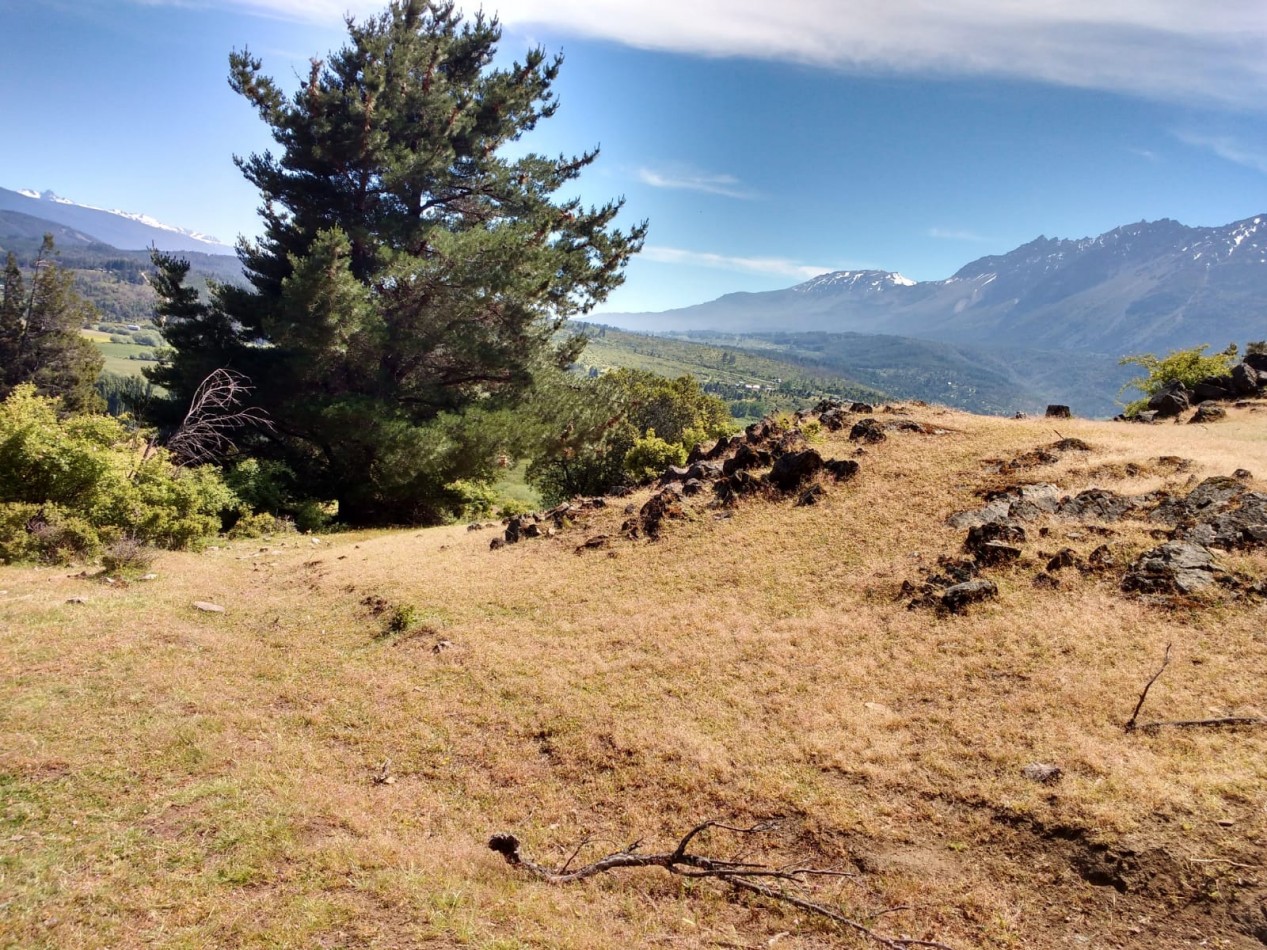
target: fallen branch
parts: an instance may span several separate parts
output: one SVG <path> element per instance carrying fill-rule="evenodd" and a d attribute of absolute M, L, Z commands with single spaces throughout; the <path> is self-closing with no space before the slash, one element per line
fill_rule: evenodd
<path fill-rule="evenodd" d="M 1172 643 L 1167 645 L 1161 666 L 1145 686 L 1130 718 L 1125 725 L 1125 732 L 1133 732 L 1137 727 L 1138 716 L 1146 700 L 1148 693 L 1152 686 L 1165 670 L 1169 663 Z"/>
<path fill-rule="evenodd" d="M 758 863 L 714 858 L 690 852 L 689 848 L 698 836 L 712 828 L 750 836 L 774 830 L 776 822 L 763 822 L 746 828 L 711 820 L 700 823 L 687 832 L 672 851 L 645 854 L 638 851 L 640 841 L 574 870 L 568 870 L 580 849 L 575 849 L 564 865 L 556 872 L 521 855 L 519 840 L 513 834 L 495 834 L 489 841 L 489 848 L 502 855 L 507 862 L 550 884 L 564 885 L 617 869 L 658 867 L 678 876 L 713 879 L 737 890 L 789 905 L 835 922 L 890 950 L 925 948 L 932 950 L 952 950 L 947 945 L 933 941 L 885 935 L 829 906 L 792 892 L 788 888 L 803 885 L 811 877 L 854 877 L 850 872 L 795 866 L 780 868 Z"/>
<path fill-rule="evenodd" d="M 1125 731 L 1129 733 L 1137 731 L 1157 731 L 1164 727 L 1179 728 L 1225 728 L 1243 726 L 1267 726 L 1267 717 L 1232 716 L 1195 720 L 1154 721 L 1140 724 L 1138 718 L 1147 697 L 1149 690 L 1166 669 L 1170 661 L 1171 644 L 1168 644 L 1160 667 L 1144 687 L 1132 715 L 1125 725 Z"/>

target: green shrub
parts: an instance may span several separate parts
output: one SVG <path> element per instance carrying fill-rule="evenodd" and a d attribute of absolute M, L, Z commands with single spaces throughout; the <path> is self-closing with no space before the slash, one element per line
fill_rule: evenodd
<path fill-rule="evenodd" d="M 496 511 L 495 516 L 500 519 L 504 519 L 533 513 L 536 509 L 533 505 L 526 501 L 515 499 L 504 499 Z"/>
<path fill-rule="evenodd" d="M 244 514 L 252 512 L 263 513 L 291 521 L 296 529 L 305 532 L 321 531 L 327 528 L 333 516 L 326 503 L 302 496 L 295 473 L 284 463 L 266 459 L 247 458 L 236 464 L 225 476 L 225 481 L 244 506 Z"/>
<path fill-rule="evenodd" d="M 1124 357 L 1119 360 L 1119 365 L 1137 365 L 1145 370 L 1145 374 L 1129 382 L 1123 388 L 1133 387 L 1144 394 L 1143 398 L 1128 404 L 1125 410 L 1126 415 L 1133 416 L 1146 407 L 1149 398 L 1171 384 L 1180 382 L 1190 389 L 1205 378 L 1227 375 L 1237 358 L 1237 347 L 1233 344 L 1221 353 L 1210 356 L 1204 354 L 1210 345 L 1204 344 L 1193 348 L 1176 350 L 1160 358 L 1150 354 L 1141 354 Z"/>
<path fill-rule="evenodd" d="M 643 482 L 656 478 L 670 465 L 680 466 L 686 461 L 687 451 L 681 444 L 667 441 L 657 436 L 654 429 L 648 429 L 645 436 L 637 440 L 624 457 L 624 469 L 635 482 Z"/>
<path fill-rule="evenodd" d="M 492 513 L 498 502 L 498 493 L 493 486 L 485 482 L 466 480 L 459 480 L 447 484 L 446 490 L 455 493 L 460 501 L 459 519 L 469 520 L 487 517 Z"/>
<path fill-rule="evenodd" d="M 148 446 L 116 417 L 84 415 L 59 418 L 58 400 L 37 396 L 32 386 L 21 386 L 0 404 L 0 503 L 7 512 L 0 520 L 0 556 L 10 561 L 35 559 L 58 562 L 95 555 L 102 545 L 126 536 L 140 543 L 175 549 L 197 547 L 220 531 L 223 517 L 242 504 L 214 468 L 178 468 L 164 450 Z"/>

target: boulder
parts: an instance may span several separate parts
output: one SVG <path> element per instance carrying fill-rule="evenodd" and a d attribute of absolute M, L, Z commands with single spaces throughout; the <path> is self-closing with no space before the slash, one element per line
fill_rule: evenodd
<path fill-rule="evenodd" d="M 667 489 L 655 495 L 644 504 L 639 514 L 641 530 L 651 541 L 660 538 L 663 522 L 668 519 L 684 519 L 686 515 L 682 507 L 680 494 Z"/>
<path fill-rule="evenodd" d="M 1047 418 L 1063 418 L 1067 419 L 1072 418 L 1072 413 L 1070 407 L 1066 405 L 1052 404 L 1047 406 L 1045 414 Z"/>
<path fill-rule="evenodd" d="M 1104 521 L 1117 521 L 1136 508 L 1136 504 L 1134 500 L 1105 489 L 1088 489 L 1072 497 L 1063 499 L 1056 512 L 1062 517 L 1082 520 L 1093 519 Z"/>
<path fill-rule="evenodd" d="M 837 406 L 820 414 L 818 420 L 823 427 L 829 431 L 838 431 L 844 428 L 847 423 L 847 415 L 846 411 L 843 407 Z"/>
<path fill-rule="evenodd" d="M 849 408 L 849 412 L 862 414 L 865 413 L 872 413 L 875 411 L 875 407 L 871 404 L 863 402 L 853 402 Z"/>
<path fill-rule="evenodd" d="M 1225 409 L 1212 402 L 1203 402 L 1198 406 L 1196 411 L 1189 420 L 1189 424 L 1202 424 L 1216 422 L 1226 418 L 1227 414 Z"/>
<path fill-rule="evenodd" d="M 725 461 L 722 468 L 723 476 L 729 476 L 739 471 L 760 467 L 770 463 L 771 458 L 768 452 L 762 452 L 747 444 L 741 444 L 735 455 Z"/>
<path fill-rule="evenodd" d="M 1148 402 L 1148 409 L 1156 412 L 1158 418 L 1171 418 L 1180 414 L 1189 408 L 1190 402 L 1188 390 L 1182 383 L 1176 383 L 1165 388 L 1152 396 Z"/>
<path fill-rule="evenodd" d="M 824 470 L 831 477 L 837 481 L 846 481 L 856 476 L 860 469 L 859 463 L 852 460 L 842 460 L 833 459 L 824 461 Z"/>
<path fill-rule="evenodd" d="M 1192 392 L 1192 399 L 1197 402 L 1208 400 L 1229 400 L 1235 395 L 1231 375 L 1207 377 L 1195 385 Z"/>
<path fill-rule="evenodd" d="M 993 582 L 981 578 L 952 586 L 943 592 L 940 599 L 941 604 L 952 613 L 959 613 L 972 604 L 996 597 L 998 592 L 997 587 Z"/>
<path fill-rule="evenodd" d="M 686 475 L 686 480 L 709 481 L 724 476 L 724 463 L 719 461 L 699 461 L 690 466 Z"/>
<path fill-rule="evenodd" d="M 1064 548 L 1049 560 L 1046 569 L 1050 574 L 1066 568 L 1079 566 L 1081 562 L 1076 552 L 1070 548 Z"/>
<path fill-rule="evenodd" d="M 1021 549 L 1001 541 L 994 540 L 985 542 L 976 548 L 975 553 L 978 563 L 984 566 L 994 566 L 1018 560 L 1022 553 Z"/>
<path fill-rule="evenodd" d="M 690 466 L 679 466 L 669 465 L 659 478 L 660 484 L 664 485 L 674 481 L 683 481 L 689 476 Z"/>
<path fill-rule="evenodd" d="M 1132 417 L 1133 421 L 1145 424 L 1150 424 L 1156 421 L 1158 417 L 1158 412 L 1154 410 L 1142 410 Z"/>
<path fill-rule="evenodd" d="M 964 549 L 975 556 L 987 545 L 992 543 L 1017 544 L 1026 542 L 1026 532 L 1021 525 L 1005 520 L 986 523 L 970 528 L 964 543 Z"/>
<path fill-rule="evenodd" d="M 866 418 L 855 424 L 852 428 L 849 437 L 850 441 L 862 441 L 868 443 L 876 443 L 884 441 L 887 437 L 884 432 L 884 428 L 875 418 Z"/>
<path fill-rule="evenodd" d="M 1253 369 L 1261 375 L 1267 373 L 1267 352 L 1252 352 L 1246 354 L 1243 360 L 1243 363 Z"/>
<path fill-rule="evenodd" d="M 796 507 L 811 506 L 816 504 L 827 494 L 821 484 L 815 484 L 801 494 L 796 503 Z"/>
<path fill-rule="evenodd" d="M 702 480 L 696 479 L 688 479 L 682 484 L 683 494 L 687 496 L 694 496 L 703 492 L 705 488 L 705 484 Z"/>
<path fill-rule="evenodd" d="M 1242 363 L 1234 367 L 1231 373 L 1232 388 L 1237 395 L 1250 395 L 1256 393 L 1260 385 L 1258 371 L 1246 363 Z"/>
<path fill-rule="evenodd" d="M 768 477 L 769 482 L 779 491 L 793 492 L 815 477 L 825 466 L 820 454 L 815 449 L 807 449 L 803 451 L 785 453 L 775 460 Z"/>
<path fill-rule="evenodd" d="M 1215 581 L 1215 565 L 1210 551 L 1201 545 L 1179 541 L 1171 541 L 1143 554 L 1128 570 L 1122 582 L 1123 590 L 1145 593 L 1175 593 L 1188 594 L 1208 586 Z"/>

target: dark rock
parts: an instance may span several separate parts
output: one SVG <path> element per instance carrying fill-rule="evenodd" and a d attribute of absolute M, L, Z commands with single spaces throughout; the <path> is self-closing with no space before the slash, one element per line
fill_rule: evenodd
<path fill-rule="evenodd" d="M 540 525 L 535 522 L 530 522 L 522 526 L 520 533 L 521 537 L 530 539 L 537 538 L 542 536 L 542 531 Z"/>
<path fill-rule="evenodd" d="M 816 505 L 825 495 L 826 493 L 822 485 L 815 484 L 799 496 L 796 507 Z"/>
<path fill-rule="evenodd" d="M 645 503 L 640 511 L 641 530 L 649 539 L 656 540 L 660 537 L 663 521 L 670 519 L 682 519 L 687 516 L 681 505 L 680 495 L 667 489 L 655 495 Z"/>
<path fill-rule="evenodd" d="M 1198 406 L 1196 411 L 1189 420 L 1189 424 L 1202 424 L 1215 422 L 1226 418 L 1227 414 L 1225 409 L 1211 402 L 1203 402 Z"/>
<path fill-rule="evenodd" d="M 938 558 L 938 566 L 943 573 L 932 574 L 928 579 L 930 586 L 936 588 L 945 588 L 966 582 L 976 577 L 979 573 L 980 565 L 973 560 L 951 558 L 943 555 Z"/>
<path fill-rule="evenodd" d="M 507 520 L 507 525 L 504 534 L 504 539 L 506 544 L 514 544 L 520 541 L 524 525 L 524 520 L 523 516 L 515 516 Z"/>
<path fill-rule="evenodd" d="M 964 544 L 965 551 L 975 554 L 982 547 L 990 542 L 1015 543 L 1024 543 L 1026 539 L 1026 533 L 1023 527 L 1013 522 L 1007 521 L 993 521 L 970 528 Z"/>
<path fill-rule="evenodd" d="M 1062 499 L 1057 512 L 1062 518 L 1093 519 L 1105 521 L 1117 521 L 1135 509 L 1136 504 L 1134 500 L 1105 489 L 1088 489 L 1071 498 Z"/>
<path fill-rule="evenodd" d="M 821 414 L 818 418 L 821 425 L 829 431 L 838 431 L 844 428 L 847 423 L 847 413 L 842 407 L 836 406 Z"/>
<path fill-rule="evenodd" d="M 839 400 L 831 397 L 827 397 L 820 400 L 814 407 L 813 412 L 819 414 L 842 408 L 844 404 Z"/>
<path fill-rule="evenodd" d="M 862 441 L 868 443 L 876 443 L 884 441 L 887 437 L 884 432 L 884 428 L 875 418 L 866 418 L 855 424 L 852 428 L 849 437 L 850 441 Z"/>
<path fill-rule="evenodd" d="M 978 562 L 984 566 L 993 566 L 1010 562 L 1019 559 L 1022 553 L 1021 549 L 1008 544 L 1002 541 L 988 541 L 977 547 L 975 552 Z"/>
<path fill-rule="evenodd" d="M 1070 407 L 1066 405 L 1055 404 L 1047 405 L 1045 416 L 1049 418 L 1072 418 L 1072 413 Z"/>
<path fill-rule="evenodd" d="M 714 446 L 706 454 L 704 458 L 709 461 L 716 460 L 727 454 L 735 445 L 741 442 L 740 437 L 724 437 L 720 438 Z"/>
<path fill-rule="evenodd" d="M 1243 363 L 1261 374 L 1267 373 L 1267 352 L 1260 352 L 1258 353 L 1248 353 L 1243 359 Z"/>
<path fill-rule="evenodd" d="M 1148 402 L 1148 409 L 1157 412 L 1157 418 L 1169 418 L 1179 415 L 1190 407 L 1189 393 L 1182 384 L 1176 384 L 1153 395 Z"/>
<path fill-rule="evenodd" d="M 873 405 L 865 402 L 853 402 L 849 408 L 849 412 L 862 414 L 865 413 L 872 413 L 876 410 Z"/>
<path fill-rule="evenodd" d="M 764 464 L 769 464 L 770 459 L 767 452 L 764 459 L 761 453 L 750 445 L 742 443 L 735 455 L 724 462 L 722 470 L 722 474 L 727 477 L 739 471 L 760 467 Z"/>
<path fill-rule="evenodd" d="M 860 469 L 860 465 L 856 461 L 831 459 L 824 462 L 824 470 L 831 477 L 837 481 L 846 481 L 856 476 Z"/>
<path fill-rule="evenodd" d="M 1233 391 L 1238 395 L 1251 395 L 1257 391 L 1260 385 L 1258 371 L 1245 363 L 1240 363 L 1231 370 L 1231 378 Z"/>
<path fill-rule="evenodd" d="M 1215 566 L 1210 551 L 1201 545 L 1177 541 L 1171 541 L 1142 555 L 1129 569 L 1122 582 L 1123 590 L 1145 593 L 1174 593 L 1189 594 L 1212 584 L 1215 579 Z"/>
<path fill-rule="evenodd" d="M 740 470 L 714 483 L 713 490 L 720 502 L 725 505 L 733 505 L 743 496 L 761 493 L 767 489 L 766 483 L 746 470 Z"/>
<path fill-rule="evenodd" d="M 694 496 L 703 492 L 706 486 L 704 482 L 698 479 L 689 479 L 683 483 L 683 493 L 687 496 Z"/>
<path fill-rule="evenodd" d="M 1192 392 L 1192 399 L 1197 402 L 1208 400 L 1230 400 L 1235 395 L 1231 375 L 1207 377 L 1195 385 Z"/>
<path fill-rule="evenodd" d="M 807 442 L 803 432 L 799 429 L 791 429 L 781 434 L 769 442 L 769 454 L 776 459 L 784 455 L 801 451 L 806 447 Z"/>
<path fill-rule="evenodd" d="M 610 540 L 610 536 L 606 534 L 600 534 L 587 539 L 574 550 L 579 554 L 587 549 L 594 549 L 606 547 Z"/>
<path fill-rule="evenodd" d="M 1105 571 L 1114 567 L 1117 562 L 1112 550 L 1108 545 L 1100 545 L 1092 551 L 1088 558 L 1087 571 Z"/>
<path fill-rule="evenodd" d="M 1234 472 L 1232 477 L 1243 481 L 1251 481 L 1253 477 L 1252 473 L 1248 470 L 1243 468 L 1238 468 Z"/>
<path fill-rule="evenodd" d="M 1221 511 L 1207 511 L 1195 523 L 1181 525 L 1174 534 L 1177 539 L 1230 550 L 1261 547 L 1267 543 L 1267 495 L 1255 492 L 1245 492 L 1235 498 L 1235 507 L 1229 506 Z"/>
<path fill-rule="evenodd" d="M 693 465 L 708 458 L 708 453 L 709 449 L 704 443 L 700 442 L 695 445 L 688 454 L 687 461 L 687 465 Z"/>
<path fill-rule="evenodd" d="M 1048 563 L 1046 569 L 1049 572 L 1055 572 L 1066 568 L 1079 566 L 1080 559 L 1075 551 L 1070 548 L 1064 548 L 1053 557 Z"/>
<path fill-rule="evenodd" d="M 1156 421 L 1159 413 L 1155 410 L 1144 410 L 1139 412 L 1133 417 L 1133 421 L 1145 424 L 1150 424 Z"/>
<path fill-rule="evenodd" d="M 1170 524 L 1195 523 L 1209 518 L 1226 509 L 1245 492 L 1245 487 L 1239 480 L 1230 477 L 1214 476 L 1203 481 L 1185 497 L 1166 500 L 1151 513 L 1151 520 Z"/>
<path fill-rule="evenodd" d="M 745 436 L 749 444 L 757 444 L 765 441 L 777 434 L 779 430 L 776 424 L 769 420 L 762 420 L 748 426 L 745 430 Z"/>
<path fill-rule="evenodd" d="M 1056 452 L 1066 452 L 1070 451 L 1089 452 L 1093 450 L 1090 444 L 1081 439 L 1075 438 L 1063 438 L 1047 447 Z"/>
<path fill-rule="evenodd" d="M 997 587 L 992 581 L 978 579 L 952 586 L 943 592 L 940 599 L 943 606 L 952 613 L 959 613 L 971 604 L 980 602 L 997 596 Z"/>
<path fill-rule="evenodd" d="M 506 543 L 504 539 L 499 537 L 495 537 L 491 539 L 489 546 L 491 550 L 496 550 L 504 547 Z"/>
<path fill-rule="evenodd" d="M 472 523 L 467 525 L 467 531 L 470 532 L 479 531 L 484 529 L 484 525 L 481 523 Z"/>
<path fill-rule="evenodd" d="M 1040 572 L 1033 578 L 1033 584 L 1036 588 L 1045 589 L 1058 589 L 1061 583 L 1059 579 L 1047 573 Z"/>
<path fill-rule="evenodd" d="M 817 475 L 825 466 L 820 454 L 814 448 L 798 452 L 789 452 L 776 459 L 768 476 L 769 482 L 777 489 L 784 492 L 795 491 Z"/>
<path fill-rule="evenodd" d="M 689 476 L 690 468 L 687 466 L 674 466 L 670 465 L 662 474 L 659 479 L 661 486 L 674 481 L 680 481 L 684 480 Z"/>
<path fill-rule="evenodd" d="M 724 474 L 724 463 L 719 461 L 701 461 L 692 464 L 689 468 L 685 479 L 690 480 L 708 481 L 720 477 Z"/>

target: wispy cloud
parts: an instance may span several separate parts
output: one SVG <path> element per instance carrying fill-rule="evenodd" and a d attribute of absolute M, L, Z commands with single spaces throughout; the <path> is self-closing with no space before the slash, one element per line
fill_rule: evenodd
<path fill-rule="evenodd" d="M 503 22 L 518 28 L 537 27 L 639 47 L 713 56 L 740 56 L 784 60 L 869 72 L 1010 77 L 1180 101 L 1210 101 L 1261 109 L 1267 92 L 1267 22 L 1261 0 L 1120 0 L 1062 0 L 1058 4 L 1006 0 L 859 0 L 844 7 L 836 0 L 706 0 L 499 0 L 495 5 Z M 347 9 L 360 17 L 381 10 L 383 0 L 220 0 L 251 12 L 335 24 Z M 477 0 L 463 0 L 469 10 L 481 5 Z"/>
<path fill-rule="evenodd" d="M 925 232 L 927 236 L 935 239 L 973 242 L 984 242 L 989 239 L 974 232 L 967 230 L 932 227 Z"/>
<path fill-rule="evenodd" d="M 650 260 L 658 263 L 677 264 L 750 273 L 783 276 L 801 279 L 807 279 L 841 268 L 807 264 L 784 258 L 735 256 L 688 250 L 664 246 L 647 245 L 639 256 L 640 260 Z"/>
<path fill-rule="evenodd" d="M 1223 159 L 1255 170 L 1267 174 L 1267 152 L 1260 148 L 1254 148 L 1236 137 L 1228 135 L 1207 135 L 1178 130 L 1174 136 L 1187 145 L 1208 150 Z"/>
<path fill-rule="evenodd" d="M 730 174 L 714 174 L 670 172 L 662 172 L 645 167 L 638 169 L 637 176 L 638 180 L 648 185 L 659 188 L 687 190 L 734 198 L 745 199 L 755 197 L 752 192 L 743 187 L 739 179 Z"/>

